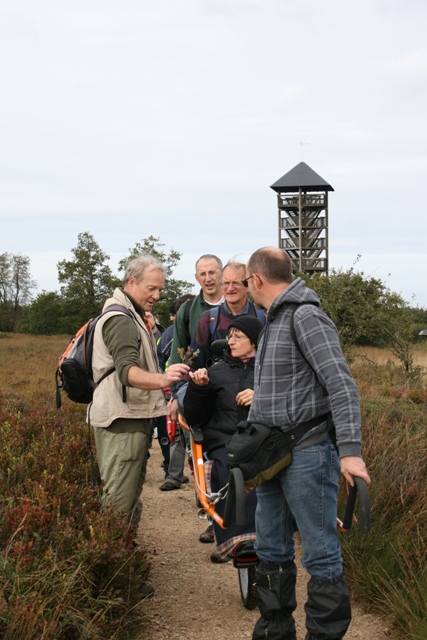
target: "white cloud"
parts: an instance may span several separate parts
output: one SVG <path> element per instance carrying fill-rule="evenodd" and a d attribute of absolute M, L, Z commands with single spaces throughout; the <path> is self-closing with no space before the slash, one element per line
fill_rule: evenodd
<path fill-rule="evenodd" d="M 295 102 L 297 98 L 301 95 L 301 88 L 297 86 L 285 86 L 281 88 L 279 95 L 279 106 L 284 107 Z"/>
<path fill-rule="evenodd" d="M 395 59 L 390 61 L 382 66 L 382 70 L 384 74 L 389 80 L 403 84 L 408 84 L 415 85 L 420 82 L 425 83 L 427 79 L 427 49 L 424 48 L 409 52 Z"/>

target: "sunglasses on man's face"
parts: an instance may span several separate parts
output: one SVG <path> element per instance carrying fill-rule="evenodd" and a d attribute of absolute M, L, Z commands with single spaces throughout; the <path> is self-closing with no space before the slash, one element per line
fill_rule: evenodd
<path fill-rule="evenodd" d="M 248 282 L 252 277 L 253 279 L 253 274 L 249 276 L 242 280 L 241 282 L 243 285 L 243 286 L 247 288 L 248 286 Z"/>

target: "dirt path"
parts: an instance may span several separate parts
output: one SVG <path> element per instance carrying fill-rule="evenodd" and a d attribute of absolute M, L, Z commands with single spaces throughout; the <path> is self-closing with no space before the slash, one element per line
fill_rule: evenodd
<path fill-rule="evenodd" d="M 208 560 L 213 545 L 199 543 L 199 534 L 206 529 L 206 521 L 198 519 L 193 484 L 185 485 L 179 490 L 170 492 L 160 492 L 159 487 L 164 480 L 158 443 L 154 441 L 149 462 L 146 484 L 143 493 L 144 510 L 142 524 L 140 528 L 140 541 L 147 549 L 151 558 L 151 583 L 156 589 L 154 598 L 143 603 L 142 608 L 148 619 L 149 634 L 145 634 L 140 640 L 237 640 L 251 638 L 253 628 L 258 616 L 258 610 L 249 611 L 241 604 L 237 570 L 230 564 L 214 565 Z M 346 640 L 381 640 L 393 638 L 387 624 L 377 617 L 363 612 L 359 607 L 354 606 L 352 623 L 346 636 Z M 305 636 L 303 604 L 305 600 L 306 573 L 302 568 L 298 574 L 296 619 L 298 638 L 302 640 Z"/>

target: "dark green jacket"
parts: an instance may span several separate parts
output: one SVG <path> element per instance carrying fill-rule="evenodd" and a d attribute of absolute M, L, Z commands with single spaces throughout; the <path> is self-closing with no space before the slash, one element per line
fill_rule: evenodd
<path fill-rule="evenodd" d="M 185 319 L 185 314 L 187 303 L 181 305 L 176 316 L 174 326 L 174 334 L 172 346 L 168 364 L 182 363 L 182 359 L 177 349 L 184 349 L 184 354 L 190 345 L 195 332 L 196 326 L 199 318 L 202 313 L 216 305 L 209 305 L 203 298 L 203 293 L 201 289 L 199 293 L 192 301 L 189 317 L 188 325 Z"/>

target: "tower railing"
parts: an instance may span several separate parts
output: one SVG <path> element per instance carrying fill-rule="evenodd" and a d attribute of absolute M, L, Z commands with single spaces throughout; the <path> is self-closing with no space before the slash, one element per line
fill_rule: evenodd
<path fill-rule="evenodd" d="M 279 209 L 286 208 L 298 208 L 300 205 L 305 206 L 317 206 L 324 207 L 326 201 L 325 194 L 321 193 L 317 194 L 303 194 L 300 201 L 299 195 L 292 195 L 278 194 L 278 201 Z"/>

